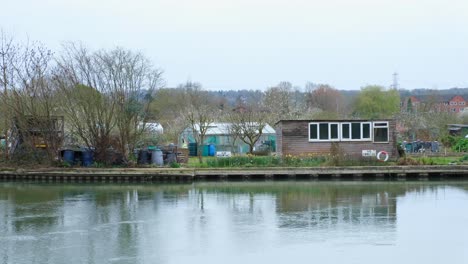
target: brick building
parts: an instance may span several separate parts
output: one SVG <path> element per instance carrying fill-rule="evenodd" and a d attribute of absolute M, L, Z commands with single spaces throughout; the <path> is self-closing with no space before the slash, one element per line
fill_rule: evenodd
<path fill-rule="evenodd" d="M 433 111 L 438 112 L 447 112 L 458 113 L 468 111 L 468 107 L 467 102 L 462 95 L 437 96 L 430 95 L 426 96 L 413 96 L 407 97 L 401 101 L 401 112 L 412 112 L 410 111 L 418 112 L 429 112 Z"/>

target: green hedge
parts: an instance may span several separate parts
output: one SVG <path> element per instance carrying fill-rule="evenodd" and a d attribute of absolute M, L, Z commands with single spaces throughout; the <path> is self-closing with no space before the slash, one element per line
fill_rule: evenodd
<path fill-rule="evenodd" d="M 207 167 L 264 167 L 287 166 L 292 166 L 303 167 L 316 166 L 320 165 L 326 161 L 325 157 L 309 157 L 287 156 L 282 159 L 282 158 L 274 156 L 259 156 L 248 155 L 244 156 L 240 156 L 226 157 L 211 159 L 206 161 Z"/>

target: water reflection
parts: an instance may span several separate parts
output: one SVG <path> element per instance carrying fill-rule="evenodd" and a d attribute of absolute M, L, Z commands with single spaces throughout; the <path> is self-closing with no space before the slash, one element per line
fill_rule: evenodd
<path fill-rule="evenodd" d="M 468 183 L 425 183 L 307 182 L 269 182 L 260 183 L 244 182 L 239 183 L 199 183 L 191 185 L 152 185 L 148 186 L 96 185 L 49 185 L 4 183 L 0 185 L 0 263 L 187 263 L 250 263 L 267 262 L 274 263 L 311 258 L 320 261 L 330 260 L 352 263 L 375 263 L 365 256 L 388 255 L 389 259 L 382 258 L 380 263 L 390 263 L 390 258 L 398 251 L 403 264 L 412 256 L 407 250 L 432 238 L 425 233 L 412 235 L 423 227 L 430 229 L 435 227 L 433 221 L 440 221 L 438 228 L 445 231 L 434 232 L 437 237 L 456 241 L 455 247 L 468 246 L 466 229 L 463 224 L 468 222 Z M 451 254 L 451 263 L 468 260 L 466 253 Z M 456 230 L 454 239 L 447 235 L 447 229 Z M 436 259 L 427 257 L 426 263 L 434 263 Z M 448 223 L 451 227 L 439 228 Z M 424 259 L 427 253 L 417 259 Z"/>

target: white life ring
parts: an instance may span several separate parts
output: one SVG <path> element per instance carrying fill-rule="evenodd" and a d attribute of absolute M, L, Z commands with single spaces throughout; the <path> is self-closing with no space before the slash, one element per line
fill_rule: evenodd
<path fill-rule="evenodd" d="M 385 151 L 382 151 L 378 152 L 378 153 L 376 157 L 379 161 L 385 162 L 388 161 L 389 157 L 389 154 Z M 384 157 L 381 156 L 384 155 Z"/>

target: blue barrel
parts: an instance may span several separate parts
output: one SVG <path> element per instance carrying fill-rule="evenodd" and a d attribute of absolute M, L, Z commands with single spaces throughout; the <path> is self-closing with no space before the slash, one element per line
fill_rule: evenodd
<path fill-rule="evenodd" d="M 86 167 L 92 166 L 92 165 L 94 161 L 94 155 L 93 151 L 89 150 L 83 150 L 82 153 L 82 165 Z"/>
<path fill-rule="evenodd" d="M 63 155 L 63 161 L 71 165 L 75 164 L 74 163 L 75 156 L 75 152 L 72 150 L 64 150 Z"/>
<path fill-rule="evenodd" d="M 211 144 L 209 146 L 208 155 L 211 156 L 215 156 L 216 150 L 215 145 Z"/>

